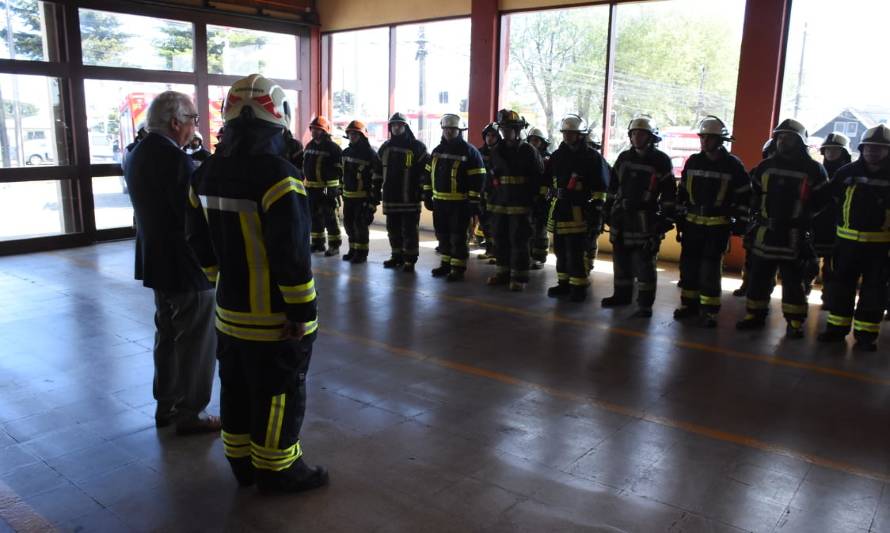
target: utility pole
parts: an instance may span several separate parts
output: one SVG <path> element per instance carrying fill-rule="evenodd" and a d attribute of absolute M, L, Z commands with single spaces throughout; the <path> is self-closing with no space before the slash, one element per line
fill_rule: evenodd
<path fill-rule="evenodd" d="M 698 97 L 696 115 L 696 119 L 697 121 L 704 116 L 705 99 L 704 94 L 704 88 L 706 76 L 706 67 L 703 63 L 700 68 L 700 81 L 698 91 Z"/>
<path fill-rule="evenodd" d="M 806 22 L 804 24 L 800 61 L 797 79 L 797 85 L 794 103 L 794 117 L 799 117 L 800 103 L 802 88 L 803 73 L 804 67 L 805 52 L 807 40 L 808 26 Z"/>
<path fill-rule="evenodd" d="M 417 50 L 415 59 L 418 61 L 419 71 L 418 126 L 418 133 L 422 134 L 425 127 L 424 109 L 425 103 L 426 81 L 425 64 L 427 54 L 426 45 L 427 41 L 425 35 L 425 29 L 422 24 L 418 28 Z M 430 141 L 426 139 L 427 144 Z"/>

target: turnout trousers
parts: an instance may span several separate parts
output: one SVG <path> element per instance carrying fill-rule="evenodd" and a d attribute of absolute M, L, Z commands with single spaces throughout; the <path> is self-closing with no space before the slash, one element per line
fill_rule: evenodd
<path fill-rule="evenodd" d="M 731 231 L 728 225 L 708 226 L 686 222 L 682 234 L 680 266 L 681 302 L 683 307 L 699 308 L 706 313 L 715 314 L 720 311 L 722 287 L 721 283 L 723 258 L 728 246 Z"/>
<path fill-rule="evenodd" d="M 747 299 L 746 306 L 748 314 L 761 319 L 768 314 L 770 298 L 776 283 L 776 271 L 782 278 L 782 308 L 784 316 L 787 322 L 797 321 L 802 323 L 806 320 L 808 308 L 805 292 L 804 281 L 804 268 L 800 261 L 795 259 L 783 259 L 765 258 L 750 251 L 751 265 L 748 278 Z"/>
<path fill-rule="evenodd" d="M 311 225 L 311 242 L 314 247 L 324 248 L 327 239 L 327 245 L 331 247 L 339 247 L 342 241 L 340 228 L 338 223 L 336 203 L 325 196 L 323 189 L 314 188 L 310 188 L 308 196 L 310 205 Z"/>
<path fill-rule="evenodd" d="M 557 261 L 556 265 L 557 279 L 560 284 L 567 283 L 572 286 L 585 287 L 589 285 L 588 272 L 588 243 L 587 236 L 583 233 L 576 234 L 554 234 L 554 249 Z"/>
<path fill-rule="evenodd" d="M 218 333 L 218 356 L 221 385 L 220 404 L 223 443 L 226 456 L 235 471 L 250 462 L 255 469 L 286 476 L 290 468 L 302 455 L 299 437 L 306 406 L 306 378 L 311 356 L 314 334 L 302 340 L 289 340 L 274 342 L 247 341 Z"/>
<path fill-rule="evenodd" d="M 886 301 L 886 294 L 888 279 L 888 252 L 890 244 L 884 243 L 865 243 L 838 238 L 832 260 L 833 275 L 826 287 L 827 293 L 827 302 L 830 312 L 827 319 L 827 329 L 848 333 L 852 325 L 855 339 L 872 342 L 878 337 Z M 859 297 L 856 303 L 857 288 Z"/>
<path fill-rule="evenodd" d="M 614 292 L 616 297 L 623 300 L 631 300 L 635 279 L 637 288 L 637 305 L 642 308 L 651 308 L 655 299 L 657 284 L 656 272 L 657 250 L 652 250 L 650 246 L 642 245 L 629 246 L 620 241 L 612 242 L 613 248 Z"/>
<path fill-rule="evenodd" d="M 529 214 L 512 214 L 492 213 L 492 226 L 496 247 L 497 275 L 505 277 L 509 275 L 511 280 L 522 283 L 527 283 L 529 279 L 530 257 L 529 243 L 532 233 L 532 228 Z"/>
<path fill-rule="evenodd" d="M 434 227 L 441 257 L 441 264 L 457 271 L 465 271 L 469 255 L 468 236 L 468 230 L 471 219 L 469 206 L 467 201 L 435 200 L 433 215 Z"/>
<path fill-rule="evenodd" d="M 386 227 L 393 258 L 412 264 L 416 263 L 419 255 L 419 229 L 420 213 L 419 209 L 415 211 L 393 212 L 386 213 Z"/>
<path fill-rule="evenodd" d="M 367 199 L 345 198 L 343 208 L 344 224 L 349 243 L 349 249 L 354 257 L 367 258 L 369 247 L 369 213 Z"/>

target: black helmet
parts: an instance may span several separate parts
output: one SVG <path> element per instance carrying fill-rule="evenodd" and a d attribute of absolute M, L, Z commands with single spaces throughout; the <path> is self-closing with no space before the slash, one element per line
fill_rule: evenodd
<path fill-rule="evenodd" d="M 493 133 L 498 134 L 497 126 L 497 122 L 491 122 L 486 125 L 481 134 L 484 142 L 485 136 L 489 133 Z"/>
<path fill-rule="evenodd" d="M 408 126 L 408 121 L 404 114 L 400 112 L 396 112 L 391 116 L 389 120 L 389 124 L 398 123 L 402 123 Z"/>
<path fill-rule="evenodd" d="M 522 117 L 515 111 L 507 109 L 502 109 L 498 111 L 496 121 L 498 127 L 516 128 L 523 129 L 529 125 L 523 117 Z"/>
<path fill-rule="evenodd" d="M 775 154 L 775 141 L 771 136 L 764 144 L 762 148 L 762 155 L 763 159 L 767 159 Z"/>

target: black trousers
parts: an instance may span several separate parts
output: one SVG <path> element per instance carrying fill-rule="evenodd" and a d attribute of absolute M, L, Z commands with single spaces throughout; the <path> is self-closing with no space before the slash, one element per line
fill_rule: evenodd
<path fill-rule="evenodd" d="M 311 231 L 311 241 L 313 245 L 325 246 L 326 231 L 327 233 L 327 244 L 331 247 L 339 247 L 342 241 L 340 228 L 338 222 L 336 204 L 324 195 L 323 189 L 309 189 L 309 195 L 311 222 L 312 226 Z"/>
<path fill-rule="evenodd" d="M 637 302 L 639 307 L 651 308 L 654 303 L 657 286 L 657 275 L 656 271 L 657 251 L 648 246 L 638 245 L 628 246 L 619 241 L 613 243 L 614 290 L 617 297 L 626 298 L 631 296 L 635 279 L 637 287 Z"/>
<path fill-rule="evenodd" d="M 442 265 L 448 265 L 454 270 L 464 271 L 469 256 L 468 237 L 468 230 L 471 218 L 469 205 L 467 201 L 457 201 L 435 200 L 433 215 L 435 233 L 438 241 Z"/>
<path fill-rule="evenodd" d="M 800 261 L 766 258 L 759 256 L 754 253 L 749 253 L 751 260 L 751 266 L 748 278 L 747 299 L 746 307 L 748 313 L 757 317 L 764 317 L 768 314 L 770 298 L 775 286 L 776 272 L 778 271 L 782 281 L 782 304 L 783 314 L 787 321 L 805 321 L 808 309 L 804 285 L 804 267 Z"/>
<path fill-rule="evenodd" d="M 492 213 L 492 227 L 496 244 L 497 273 L 504 276 L 509 275 L 512 280 L 523 283 L 528 282 L 529 278 L 530 258 L 529 243 L 532 233 L 532 228 L 529 214 L 508 214 Z"/>
<path fill-rule="evenodd" d="M 721 283 L 723 258 L 729 244 L 730 226 L 707 226 L 686 222 L 682 234 L 680 265 L 681 302 L 684 307 L 699 307 L 707 313 L 717 313 L 720 308 L 722 288 Z"/>
<path fill-rule="evenodd" d="M 583 232 L 578 234 L 554 235 L 554 246 L 557 262 L 556 267 L 558 283 L 566 283 L 575 286 L 585 287 L 589 285 L 588 274 L 588 244 L 587 237 Z"/>
<path fill-rule="evenodd" d="M 407 263 L 416 263 L 419 255 L 419 232 L 420 210 L 408 212 L 390 212 L 386 214 L 386 226 L 393 257 L 402 260 Z"/>
<path fill-rule="evenodd" d="M 888 252 L 890 245 L 883 243 L 862 243 L 839 238 L 836 243 L 832 264 L 834 272 L 827 286 L 827 301 L 830 312 L 827 320 L 829 329 L 839 330 L 847 333 L 852 325 L 855 337 L 862 340 L 872 341 L 878 337 L 885 307 L 888 278 Z M 856 303 L 857 287 L 859 298 Z"/>
<path fill-rule="evenodd" d="M 531 259 L 540 262 L 546 262 L 550 244 L 547 226 L 548 213 L 545 209 L 543 212 L 537 212 L 533 214 L 532 219 Z"/>
<path fill-rule="evenodd" d="M 349 249 L 355 257 L 367 257 L 369 246 L 369 207 L 366 199 L 358 198 L 345 198 L 343 207 L 344 225 L 349 242 Z"/>
<path fill-rule="evenodd" d="M 310 362 L 314 335 L 299 341 L 259 342 L 243 340 L 219 333 L 218 346 L 219 371 L 221 383 L 220 403 L 223 441 L 226 457 L 233 463 L 246 461 L 248 457 L 255 468 L 287 475 L 289 469 L 302 454 L 299 437 L 306 406 L 306 376 Z"/>

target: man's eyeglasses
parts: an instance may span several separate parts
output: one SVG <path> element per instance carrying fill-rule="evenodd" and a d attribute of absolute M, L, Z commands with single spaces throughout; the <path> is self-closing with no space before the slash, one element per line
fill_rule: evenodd
<path fill-rule="evenodd" d="M 198 126 L 199 124 L 199 115 L 197 114 L 186 114 L 185 113 L 184 118 L 188 119 L 192 119 L 195 125 Z"/>

